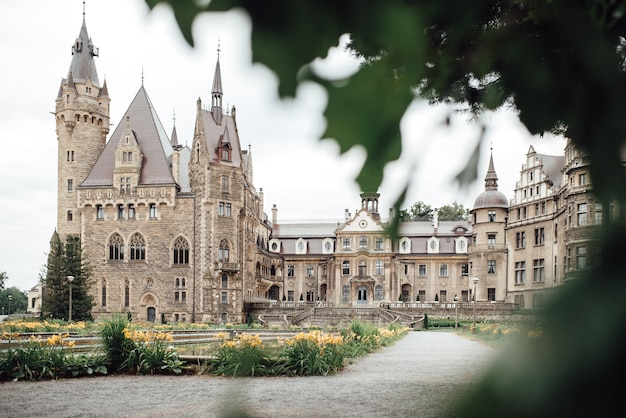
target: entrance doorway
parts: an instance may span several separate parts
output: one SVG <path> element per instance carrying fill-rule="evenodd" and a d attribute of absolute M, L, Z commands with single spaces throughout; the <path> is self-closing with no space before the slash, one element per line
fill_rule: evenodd
<path fill-rule="evenodd" d="M 273 286 L 271 286 L 268 291 L 268 299 L 273 300 L 278 300 L 279 296 L 279 287 L 275 285 Z"/>
<path fill-rule="evenodd" d="M 366 287 L 359 287 L 357 290 L 357 304 L 367 304 L 367 291 Z"/>
<path fill-rule="evenodd" d="M 156 308 L 154 307 L 148 307 L 147 310 L 147 321 L 150 322 L 155 322 L 156 316 Z"/>

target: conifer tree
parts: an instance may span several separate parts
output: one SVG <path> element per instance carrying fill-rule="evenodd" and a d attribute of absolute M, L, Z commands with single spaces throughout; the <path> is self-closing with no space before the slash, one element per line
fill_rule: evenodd
<path fill-rule="evenodd" d="M 89 295 L 88 288 L 91 271 L 88 264 L 82 262 L 82 249 L 79 237 L 68 237 L 64 244 L 55 230 L 50 242 L 51 247 L 48 259 L 45 278 L 43 280 L 43 299 L 42 316 L 60 319 L 68 319 L 69 309 L 69 287 L 68 276 L 73 276 L 72 287 L 72 320 L 90 320 L 93 301 L 93 296 Z"/>

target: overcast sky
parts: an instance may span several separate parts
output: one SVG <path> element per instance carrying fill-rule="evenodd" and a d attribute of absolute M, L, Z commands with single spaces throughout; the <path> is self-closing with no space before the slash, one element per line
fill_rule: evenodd
<path fill-rule="evenodd" d="M 364 158 L 362 150 L 354 149 L 341 156 L 333 140 L 319 140 L 326 126 L 322 114 L 326 100 L 325 93 L 316 85 L 301 86 L 295 99 L 281 102 L 276 97 L 276 77 L 264 66 L 251 64 L 250 19 L 240 13 L 205 15 L 195 20 L 193 30 L 196 46 L 192 49 L 183 40 L 168 7 L 162 5 L 150 13 L 143 0 L 87 0 L 86 21 L 89 35 L 100 54 L 96 61 L 100 82 L 106 79 L 111 102 L 111 123 L 117 124 L 143 82 L 164 127 L 169 134 L 175 122 L 179 143 L 191 145 L 197 98 L 210 105 L 210 93 L 219 44 L 225 106 L 237 108 L 237 119 L 242 148 L 250 147 L 253 159 L 255 187 L 264 191 L 266 213 L 277 204 L 279 220 L 341 218 L 346 208 L 353 213 L 360 205 L 359 190 L 354 179 Z M 61 79 L 67 75 L 71 59 L 71 47 L 79 33 L 83 17 L 82 0 L 32 0 L 5 2 L 0 5 L 0 55 L 2 59 L 0 87 L 0 138 L 4 144 L 0 159 L 0 271 L 5 271 L 9 278 L 7 285 L 26 290 L 35 285 L 49 249 L 49 240 L 56 224 L 57 144 L 53 111 Z M 380 191 L 380 212 L 385 218 L 407 174 L 415 179 L 406 206 L 420 199 L 434 207 L 457 201 L 470 209 L 477 194 L 482 191 L 491 145 L 501 191 L 510 197 L 530 144 L 540 153 L 561 155 L 565 144 L 562 138 L 532 138 L 510 110 L 486 115 L 478 121 L 469 121 L 466 116 L 454 116 L 449 127 L 443 123 L 450 110 L 415 102 L 402 120 L 402 130 L 405 153 L 400 161 L 385 168 L 385 179 Z M 478 140 L 481 123 L 487 128 L 479 163 L 478 182 L 466 189 L 459 189 L 453 180 L 466 161 Z M 354 70 L 356 63 L 340 48 L 334 48 L 317 69 L 335 77 L 342 77 Z"/>

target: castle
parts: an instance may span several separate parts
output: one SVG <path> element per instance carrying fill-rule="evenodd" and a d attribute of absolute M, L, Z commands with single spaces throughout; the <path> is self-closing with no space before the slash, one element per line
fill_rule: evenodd
<path fill-rule="evenodd" d="M 346 211 L 341 222 L 313 223 L 280 223 L 276 206 L 271 208 L 271 218 L 265 212 L 262 190 L 254 188 L 251 151 L 241 148 L 235 108 L 224 109 L 219 55 L 216 63 L 209 107 L 198 99 L 192 146 L 179 145 L 175 128 L 168 138 L 143 84 L 113 132 L 109 132 L 109 91 L 106 82 L 100 83 L 94 59 L 98 51 L 90 40 L 84 19 L 73 48 L 70 68 L 58 91 L 55 114 L 58 143 L 58 185 L 57 232 L 61 238 L 79 235 L 92 269 L 93 318 L 129 311 L 135 319 L 227 323 L 245 322 L 247 304 L 265 300 L 326 304 L 332 306 L 376 306 L 391 302 L 467 301 L 513 303 L 522 308 L 538 305 L 543 294 L 587 267 L 594 255 L 589 229 L 603 220 L 603 206 L 592 198 L 586 160 L 568 142 L 564 157 L 538 154 L 531 146 L 511 200 L 498 190 L 496 171 L 491 157 L 485 180 L 485 190 L 476 199 L 468 221 L 433 221 L 400 223 L 399 240 L 385 235 L 386 222 L 380 217 L 377 193 L 362 192 L 360 209 L 353 214 Z"/>

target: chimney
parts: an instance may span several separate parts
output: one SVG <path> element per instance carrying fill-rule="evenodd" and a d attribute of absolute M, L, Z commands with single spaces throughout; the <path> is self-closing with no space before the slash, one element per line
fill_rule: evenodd
<path fill-rule="evenodd" d="M 176 183 L 180 185 L 180 154 L 177 148 L 176 147 L 173 151 L 171 159 L 172 163 L 172 174 Z"/>
<path fill-rule="evenodd" d="M 263 188 L 260 188 L 259 197 L 260 201 L 259 210 L 259 216 L 262 218 L 264 218 L 264 195 Z"/>
<path fill-rule="evenodd" d="M 436 232 L 436 229 L 437 231 L 439 221 L 438 220 L 438 210 L 436 207 L 433 211 L 433 215 L 432 224 Z"/>
<path fill-rule="evenodd" d="M 272 212 L 272 224 L 275 225 L 277 224 L 277 214 L 278 210 L 275 203 L 274 205 L 273 203 Z"/>

